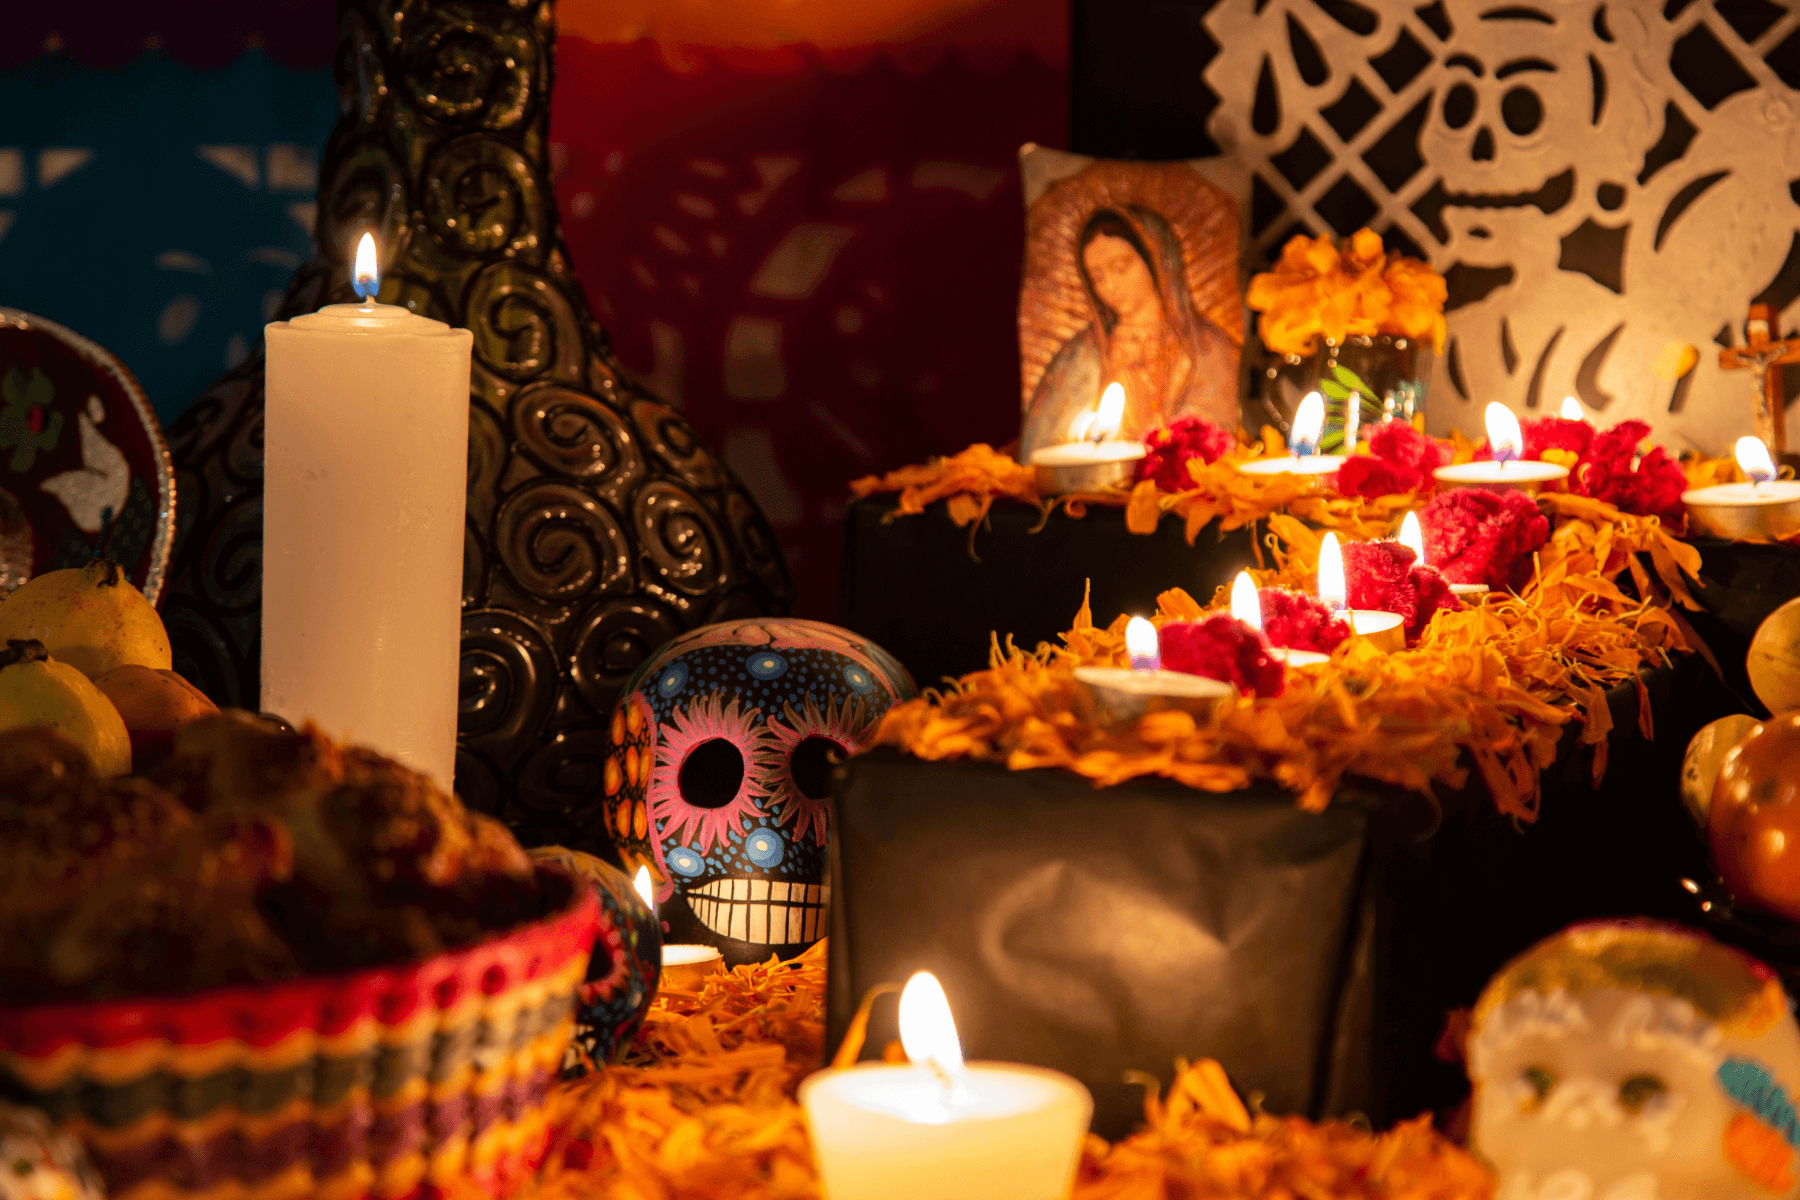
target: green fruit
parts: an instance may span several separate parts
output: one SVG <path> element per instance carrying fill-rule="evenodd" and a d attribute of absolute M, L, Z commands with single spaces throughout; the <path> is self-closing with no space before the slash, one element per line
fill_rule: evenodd
<path fill-rule="evenodd" d="M 117 564 L 105 559 L 92 559 L 83 567 L 54 571 L 30 579 L 0 603 L 0 641 L 38 640 L 52 658 L 94 679 L 122 664 L 137 664 L 157 670 L 169 670 L 172 664 L 170 643 L 160 617 L 142 594 L 126 579 Z"/>
<path fill-rule="evenodd" d="M 97 775 L 112 776 L 126 773 L 131 767 L 130 737 L 116 708 L 79 670 L 48 657 L 40 641 L 11 639 L 0 653 L 0 731 L 38 725 L 51 727 L 80 746 L 92 762 Z"/>

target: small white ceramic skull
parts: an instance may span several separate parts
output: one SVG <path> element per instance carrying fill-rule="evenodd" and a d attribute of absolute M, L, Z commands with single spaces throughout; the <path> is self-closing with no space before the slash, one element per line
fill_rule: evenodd
<path fill-rule="evenodd" d="M 1776 1200 L 1796 1195 L 1795 1145 L 1800 1138 L 1793 1101 L 1800 1086 L 1800 1035 L 1779 982 L 1764 965 L 1687 930 L 1645 922 L 1608 922 L 1573 927 L 1533 947 L 1494 978 L 1476 1006 L 1468 1064 L 1474 1088 L 1472 1141 L 1500 1177 L 1496 1200 Z"/>

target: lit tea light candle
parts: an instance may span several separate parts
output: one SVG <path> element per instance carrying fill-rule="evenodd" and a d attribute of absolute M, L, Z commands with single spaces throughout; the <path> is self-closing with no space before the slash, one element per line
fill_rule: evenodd
<path fill-rule="evenodd" d="M 692 944 L 665 945 L 661 949 L 661 971 L 659 977 L 659 990 L 699 991 L 708 975 L 723 973 L 724 967 L 721 953 L 716 947 Z M 654 884 L 647 866 L 640 866 L 634 877 L 634 888 L 655 915 L 657 909 Z"/>
<path fill-rule="evenodd" d="M 1351 624 L 1354 633 L 1367 638 L 1378 649 L 1390 651 L 1405 649 L 1404 617 L 1400 614 L 1377 610 L 1355 610 L 1347 605 L 1347 586 L 1339 543 L 1334 533 L 1327 532 L 1323 537 L 1317 568 L 1317 595 L 1333 612 L 1341 612 Z"/>
<path fill-rule="evenodd" d="M 1114 724 L 1127 724 L 1148 713 L 1176 709 L 1203 716 L 1220 701 L 1237 694 L 1232 684 L 1201 676 L 1162 669 L 1158 633 L 1152 621 L 1134 616 L 1127 624 L 1125 636 L 1127 653 L 1133 665 L 1129 668 L 1086 666 L 1075 668 L 1074 675 L 1102 720 Z"/>
<path fill-rule="evenodd" d="M 1561 405 L 1560 413 L 1561 419 L 1578 421 L 1586 419 L 1578 399 L 1572 396 L 1566 396 Z"/>
<path fill-rule="evenodd" d="M 1240 571 L 1233 584 L 1230 600 L 1230 611 L 1232 616 L 1259 630 L 1263 629 L 1260 598 L 1256 586 L 1246 571 Z M 1329 655 L 1311 651 L 1271 646 L 1272 655 L 1289 666 L 1310 666 L 1329 662 Z"/>
<path fill-rule="evenodd" d="M 1737 440 L 1734 453 L 1739 466 L 1751 482 L 1719 485 L 1689 490 L 1681 495 L 1688 513 L 1690 532 L 1731 540 L 1752 539 L 1778 541 L 1800 534 L 1800 481 L 1780 479 L 1765 443 L 1750 435 Z"/>
<path fill-rule="evenodd" d="M 1429 565 L 1425 551 L 1421 523 L 1416 513 L 1408 512 L 1405 516 L 1398 538 L 1399 542 L 1414 551 L 1418 565 Z M 1477 583 L 1461 583 L 1449 582 L 1451 593 L 1460 596 L 1477 595 L 1489 592 L 1488 585 Z"/>
<path fill-rule="evenodd" d="M 1324 400 L 1322 394 L 1314 390 L 1304 397 L 1296 410 L 1289 441 L 1290 454 L 1279 458 L 1251 460 L 1241 463 L 1239 469 L 1250 474 L 1269 475 L 1286 473 L 1316 475 L 1334 473 L 1346 461 L 1346 455 L 1319 455 L 1317 451 L 1324 424 Z"/>
<path fill-rule="evenodd" d="M 1079 1082 L 1057 1071 L 1019 1064 L 964 1062 L 952 1012 L 937 979 L 920 971 L 907 984 L 900 999 L 899 1027 L 909 1064 L 868 1063 L 812 1074 L 799 1089 L 826 1200 L 954 1200 L 1001 1197 L 1011 1200 L 1061 1200 L 1069 1194 L 1092 1109 L 1091 1096 Z"/>
<path fill-rule="evenodd" d="M 453 784 L 456 747 L 472 333 L 374 300 L 379 285 L 374 240 L 365 233 L 356 252 L 355 288 L 363 304 L 337 304 L 266 327 L 260 706 L 298 724 L 309 719 L 336 738 L 370 746 L 429 776 L 445 790 Z"/>
<path fill-rule="evenodd" d="M 1545 483 L 1565 478 L 1569 474 L 1566 467 L 1536 460 L 1520 460 L 1524 442 L 1518 419 L 1506 406 L 1497 402 L 1489 402 L 1485 418 L 1492 461 L 1456 464 L 1437 468 L 1433 473 L 1436 479 L 1453 485 L 1478 487 L 1494 490 L 1517 488 L 1532 490 Z"/>
<path fill-rule="evenodd" d="M 1081 413 L 1071 425 L 1069 442 L 1039 449 L 1032 456 L 1040 491 L 1052 494 L 1093 490 L 1130 483 L 1147 450 L 1141 441 L 1121 440 L 1116 437 L 1124 416 L 1126 396 L 1122 385 L 1114 381 L 1104 389 L 1097 410 Z"/>

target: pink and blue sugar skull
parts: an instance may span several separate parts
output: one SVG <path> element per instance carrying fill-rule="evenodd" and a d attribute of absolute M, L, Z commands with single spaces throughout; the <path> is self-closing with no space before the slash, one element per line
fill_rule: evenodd
<path fill-rule="evenodd" d="M 863 747 L 879 718 L 894 704 L 915 694 L 909 674 L 887 652 L 844 629 L 806 620 L 754 619 L 702 627 L 670 642 L 640 665 L 627 685 L 612 722 L 612 748 L 604 771 L 608 820 L 628 870 L 650 865 L 667 942 L 717 945 L 729 964 L 796 954 L 826 934 L 828 811 L 832 765 Z"/>

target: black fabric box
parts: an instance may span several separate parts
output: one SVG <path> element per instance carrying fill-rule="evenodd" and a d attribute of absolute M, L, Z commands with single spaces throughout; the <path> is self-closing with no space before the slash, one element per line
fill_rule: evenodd
<path fill-rule="evenodd" d="M 866 989 L 925 968 L 938 973 L 952 1001 L 967 1056 L 1053 1066 L 1083 1079 L 1096 1098 L 1095 1131 L 1116 1138 L 1141 1120 L 1141 1093 L 1121 1080 L 1128 1068 L 1170 1079 L 1175 1058 L 1217 1057 L 1244 1093 L 1260 1093 L 1271 1111 L 1321 1116 L 1363 1112 L 1379 1125 L 1457 1102 L 1464 1087 L 1460 1068 L 1437 1061 L 1432 1050 L 1448 1010 L 1470 1004 L 1494 970 L 1535 940 L 1586 916 L 1641 914 L 1681 920 L 1693 911 L 1679 880 L 1704 860 L 1676 792 L 1681 754 L 1694 729 L 1734 706 L 1705 667 L 1693 658 L 1646 676 L 1657 738 L 1646 745 L 1637 729 L 1638 691 L 1630 683 L 1614 690 L 1610 769 L 1600 790 L 1590 787 L 1591 751 L 1566 731 L 1557 763 L 1545 772 L 1540 821 L 1521 831 L 1499 816 L 1479 782 L 1436 800 L 1350 781 L 1325 813 L 1307 814 L 1273 786 L 1216 796 L 1157 779 L 1102 790 L 1065 771 L 1010 772 L 994 764 L 919 761 L 887 749 L 860 756 L 841 767 L 834 793 L 828 1041 L 834 1049 Z M 892 1002 L 877 1003 L 865 1057 L 896 1036 Z"/>
<path fill-rule="evenodd" d="M 1216 521 L 1200 532 L 1192 548 L 1186 543 L 1184 519 L 1166 514 L 1153 535 L 1134 535 L 1125 528 L 1123 509 L 1094 505 L 1078 520 L 1058 510 L 1045 520 L 1036 508 L 1015 502 L 995 502 L 984 525 L 975 531 L 953 524 L 942 501 L 920 514 L 883 520 L 897 508 L 894 496 L 882 496 L 852 503 L 846 522 L 837 620 L 896 655 L 922 687 L 987 667 L 991 633 L 1030 649 L 1068 630 L 1091 580 L 1093 613 L 1101 624 L 1121 612 L 1153 614 L 1158 593 L 1181 586 L 1203 604 L 1254 560 L 1252 525 L 1221 535 Z"/>

